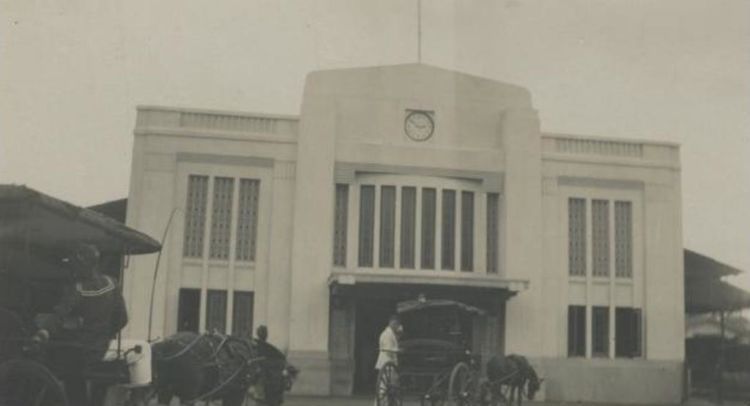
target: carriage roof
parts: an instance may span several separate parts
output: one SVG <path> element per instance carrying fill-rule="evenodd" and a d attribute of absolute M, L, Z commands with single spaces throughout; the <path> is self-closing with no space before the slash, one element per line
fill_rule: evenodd
<path fill-rule="evenodd" d="M 128 227 L 115 220 L 91 210 L 77 206 L 21 185 L 0 185 L 0 245 L 21 247 L 32 246 L 48 251 L 58 251 L 80 242 L 95 244 L 104 255 L 148 254 L 161 250 L 160 243 L 145 234 Z"/>

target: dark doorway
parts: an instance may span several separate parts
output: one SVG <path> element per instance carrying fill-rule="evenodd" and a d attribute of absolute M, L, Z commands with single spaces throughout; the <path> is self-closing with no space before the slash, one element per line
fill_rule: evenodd
<path fill-rule="evenodd" d="M 180 290 L 179 297 L 178 320 L 178 331 L 185 331 L 198 332 L 199 328 L 200 296 L 200 289 L 188 289 L 184 288 Z"/>
<path fill-rule="evenodd" d="M 357 301 L 356 307 L 355 350 L 354 394 L 374 394 L 376 375 L 375 364 L 377 359 L 379 346 L 379 336 L 387 324 L 389 317 L 396 312 L 396 301 L 392 299 L 387 299 L 368 297 Z"/>

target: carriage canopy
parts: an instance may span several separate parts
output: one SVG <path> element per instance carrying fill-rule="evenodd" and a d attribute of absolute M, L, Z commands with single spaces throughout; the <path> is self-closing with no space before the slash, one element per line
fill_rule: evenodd
<path fill-rule="evenodd" d="M 119 255 L 152 253 L 160 250 L 160 243 L 147 235 L 130 228 L 119 222 L 89 209 L 76 206 L 21 185 L 0 185 L 0 245 L 23 247 L 30 245 L 53 251 L 80 242 L 87 242 L 95 244 L 103 254 L 115 254 Z"/>

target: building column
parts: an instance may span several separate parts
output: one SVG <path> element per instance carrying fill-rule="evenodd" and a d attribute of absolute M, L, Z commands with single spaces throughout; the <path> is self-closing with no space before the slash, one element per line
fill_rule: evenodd
<path fill-rule="evenodd" d="M 330 394 L 330 360 L 328 352 L 329 312 L 329 292 L 327 281 L 332 269 L 332 240 L 334 197 L 334 170 L 336 118 L 335 101 L 328 96 L 314 93 L 314 80 L 308 78 L 301 114 L 296 178 L 303 180 L 295 183 L 292 253 L 291 301 L 289 335 L 290 361 L 304 371 L 294 386 L 294 393 L 324 395 Z"/>
<path fill-rule="evenodd" d="M 506 167 L 504 189 L 504 204 L 505 277 L 512 279 L 524 279 L 530 282 L 529 290 L 521 292 L 506 303 L 506 353 L 517 353 L 538 356 L 542 342 L 540 337 L 546 317 L 540 304 L 541 298 L 542 218 L 541 189 L 541 138 L 537 113 L 531 108 L 508 109 L 504 115 L 502 128 Z"/>

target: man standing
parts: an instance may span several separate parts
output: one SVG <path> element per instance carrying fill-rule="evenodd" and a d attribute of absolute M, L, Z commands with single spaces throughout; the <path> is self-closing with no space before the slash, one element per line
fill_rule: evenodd
<path fill-rule="evenodd" d="M 51 338 L 56 345 L 51 348 L 50 363 L 57 368 L 64 383 L 71 404 L 84 406 L 88 404 L 88 396 L 86 388 L 85 373 L 89 366 L 101 360 L 109 347 L 109 343 L 127 323 L 127 313 L 122 295 L 113 279 L 99 272 L 100 253 L 95 246 L 88 244 L 78 244 L 66 260 L 72 277 L 70 281 L 62 287 L 63 292 L 60 300 L 54 308 L 54 313 L 38 321 L 39 329 L 33 338 L 37 341 L 44 342 Z"/>
<path fill-rule="evenodd" d="M 399 351 L 398 340 L 399 335 L 402 333 L 403 329 L 398 316 L 394 315 L 389 320 L 388 324 L 379 337 L 379 354 L 376 362 L 375 369 L 380 370 L 388 361 L 398 365 L 398 357 L 397 355 Z"/>

